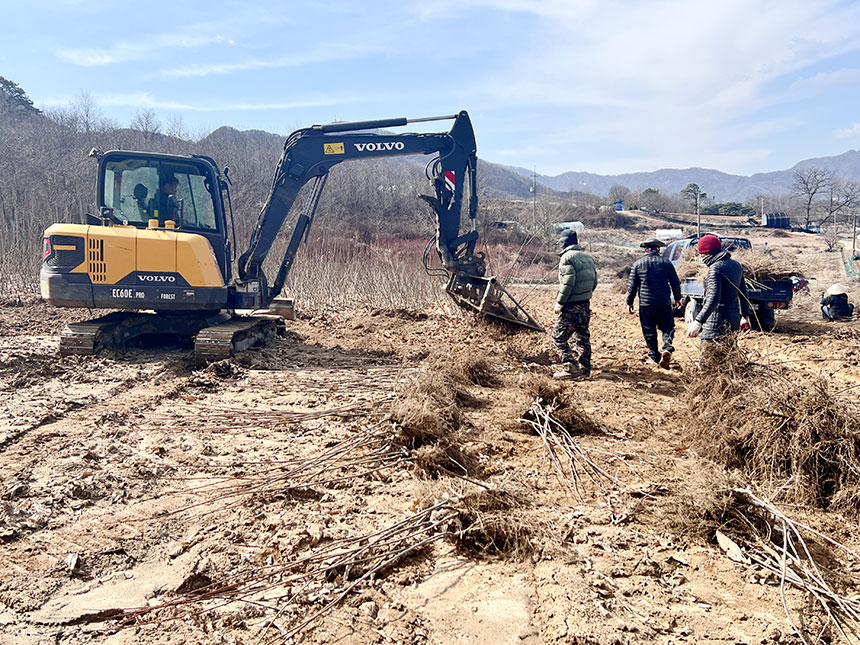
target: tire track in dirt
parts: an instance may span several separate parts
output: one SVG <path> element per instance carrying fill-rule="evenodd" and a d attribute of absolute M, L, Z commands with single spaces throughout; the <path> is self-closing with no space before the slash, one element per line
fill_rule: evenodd
<path fill-rule="evenodd" d="M 154 404 L 184 388 L 188 375 L 170 375 L 172 371 L 186 374 L 190 371 L 183 360 L 152 364 L 140 363 L 130 366 L 99 358 L 97 365 L 91 366 L 83 365 L 81 370 L 63 367 L 63 371 L 58 377 L 52 374 L 45 380 L 33 383 L 24 389 L 15 389 L 8 386 L 2 388 L 14 392 L 5 402 L 8 410 L 14 414 L 17 404 L 25 415 L 31 413 L 24 402 L 35 399 L 41 401 L 50 410 L 41 416 L 37 415 L 29 424 L 6 433 L 0 440 L 0 451 L 4 451 L 35 430 L 60 424 L 70 419 L 96 418 L 100 409 L 111 411 L 119 409 L 131 411 Z M 140 392 L 134 388 L 139 384 L 156 380 L 164 374 L 174 385 L 168 390 L 159 390 L 156 394 L 146 395 L 140 401 Z M 107 372 L 118 369 L 123 376 L 103 387 L 90 383 L 89 374 L 97 370 Z M 78 383 L 67 383 L 67 377 L 77 379 Z M 39 434 L 32 441 L 38 441 Z"/>

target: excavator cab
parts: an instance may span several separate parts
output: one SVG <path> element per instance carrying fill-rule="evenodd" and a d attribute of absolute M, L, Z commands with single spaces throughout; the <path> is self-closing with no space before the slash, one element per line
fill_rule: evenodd
<path fill-rule="evenodd" d="M 98 217 L 88 217 L 88 224 L 53 224 L 45 233 L 41 288 L 43 298 L 58 306 L 166 311 L 219 311 L 227 305 L 232 262 L 218 169 L 213 161 L 205 157 L 190 157 L 152 153 L 113 151 L 106 153 L 94 153 L 99 162 L 97 191 Z"/>

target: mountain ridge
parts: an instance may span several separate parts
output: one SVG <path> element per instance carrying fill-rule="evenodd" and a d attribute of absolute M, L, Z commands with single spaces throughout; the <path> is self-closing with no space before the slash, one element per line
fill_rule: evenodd
<path fill-rule="evenodd" d="M 758 173 L 747 176 L 727 173 L 714 169 L 692 167 L 683 169 L 669 168 L 654 171 L 605 175 L 581 171 L 570 171 L 554 176 L 536 174 L 536 180 L 539 185 L 557 192 L 568 193 L 583 192 L 605 197 L 613 185 L 620 185 L 634 191 L 653 188 L 669 195 L 675 195 L 690 183 L 697 183 L 715 202 L 742 202 L 760 195 L 786 194 L 791 192 L 795 171 L 815 167 L 831 171 L 840 179 L 860 181 L 860 151 L 851 149 L 839 155 L 801 160 L 789 169 Z M 532 171 L 521 167 L 496 163 L 480 158 L 479 170 L 484 188 L 490 196 L 517 199 L 531 199 Z M 202 140 L 209 142 L 220 139 L 236 140 L 241 138 L 248 146 L 283 146 L 283 137 L 260 130 L 239 130 L 230 126 L 221 126 Z"/>
<path fill-rule="evenodd" d="M 712 169 L 694 167 L 683 169 L 660 169 L 655 171 L 607 175 L 578 171 L 569 171 L 556 176 L 537 175 L 538 183 L 560 192 L 584 191 L 606 196 L 613 185 L 621 185 L 633 190 L 656 189 L 669 194 L 676 194 L 690 183 L 696 183 L 717 202 L 744 201 L 759 195 L 790 193 L 795 171 L 815 167 L 831 171 L 839 178 L 854 181 L 860 179 L 860 151 L 851 149 L 837 156 L 811 158 L 800 161 L 788 169 L 753 174 L 748 176 L 731 174 Z M 531 179 L 533 171 L 514 166 L 502 166 L 507 170 Z"/>

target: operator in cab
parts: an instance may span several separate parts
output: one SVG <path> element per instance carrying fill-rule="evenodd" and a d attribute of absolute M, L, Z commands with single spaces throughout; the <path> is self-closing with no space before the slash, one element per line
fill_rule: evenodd
<path fill-rule="evenodd" d="M 154 206 L 153 216 L 158 219 L 162 225 L 168 220 L 173 220 L 179 224 L 179 209 L 176 194 L 178 187 L 178 181 L 173 173 L 169 173 L 162 176 L 160 180 L 160 188 Z"/>
<path fill-rule="evenodd" d="M 745 332 L 750 330 L 749 318 L 750 312 L 749 299 L 746 288 L 743 268 L 739 263 L 731 258 L 731 254 L 723 248 L 720 238 L 711 234 L 707 234 L 698 239 L 697 250 L 708 271 L 705 284 L 705 294 L 702 307 L 687 328 L 687 336 L 692 337 L 701 336 L 702 343 L 711 343 L 721 340 L 733 332 Z"/>

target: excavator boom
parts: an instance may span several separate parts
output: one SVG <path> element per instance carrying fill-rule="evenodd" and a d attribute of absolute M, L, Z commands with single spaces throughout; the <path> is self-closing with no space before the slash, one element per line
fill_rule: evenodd
<path fill-rule="evenodd" d="M 345 161 L 408 155 L 439 155 L 427 166 L 434 195 L 419 195 L 433 210 L 436 223 L 435 247 L 448 280 L 446 291 L 457 303 L 478 313 L 536 330 L 544 330 L 494 278 L 485 277 L 486 267 L 484 256 L 475 250 L 478 237 L 476 222 L 478 203 L 476 188 L 477 153 L 474 131 L 467 111 L 462 111 L 456 115 L 415 119 L 402 118 L 318 125 L 296 131 L 288 137 L 274 177 L 271 193 L 258 218 L 248 249 L 238 260 L 239 281 L 253 284 L 252 293 L 260 295 L 260 306 L 264 306 L 280 293 L 300 243 L 306 236 L 328 172 L 335 165 Z M 316 181 L 304 212 L 299 215 L 275 281 L 270 288 L 261 268 L 301 188 L 312 179 Z M 441 133 L 412 133 L 392 134 L 368 131 L 438 120 L 454 120 L 450 131 Z M 461 233 L 461 218 L 465 206 L 469 230 Z"/>

